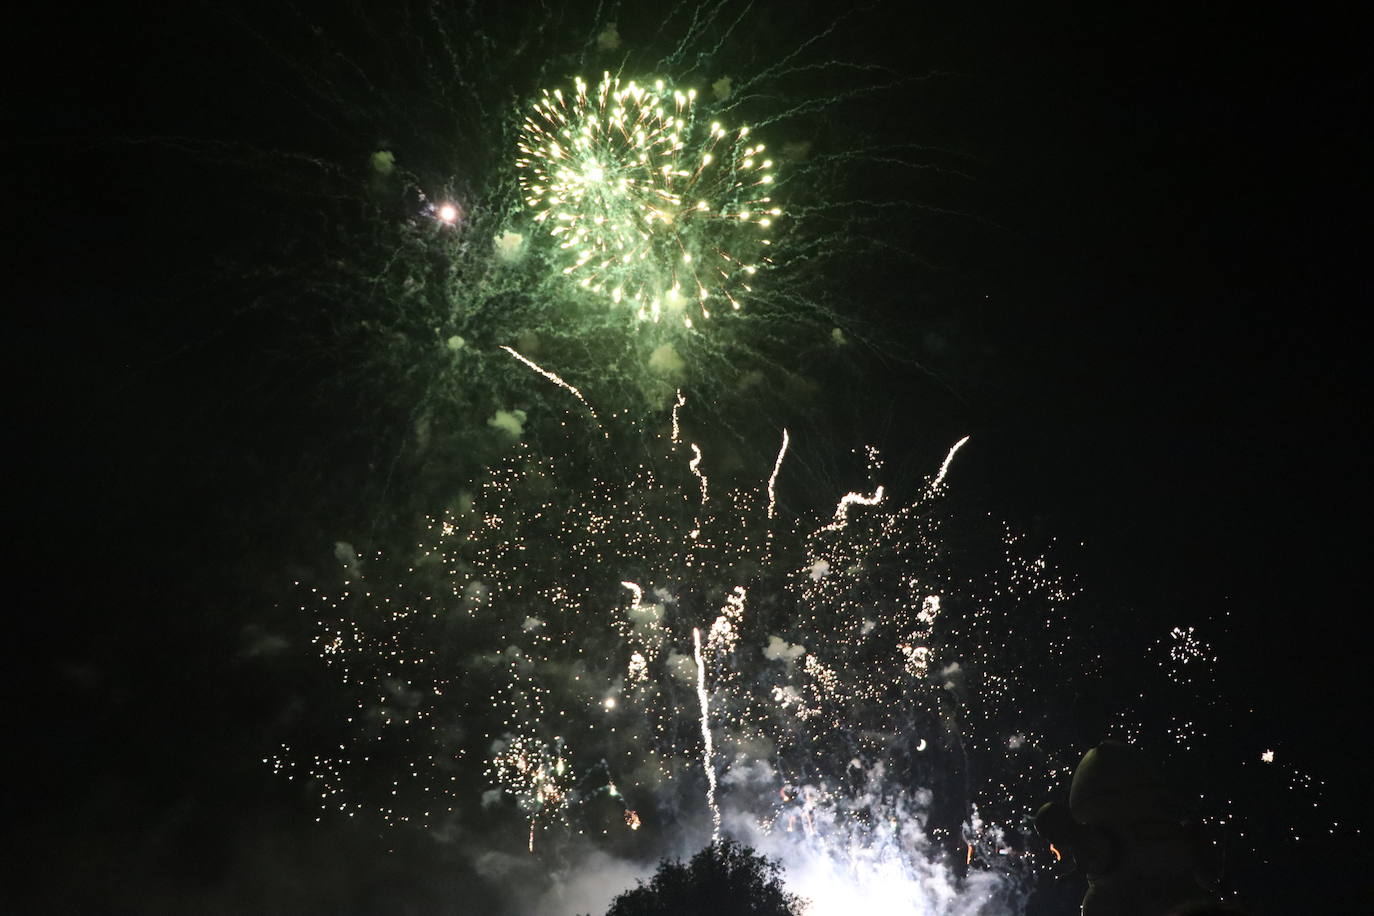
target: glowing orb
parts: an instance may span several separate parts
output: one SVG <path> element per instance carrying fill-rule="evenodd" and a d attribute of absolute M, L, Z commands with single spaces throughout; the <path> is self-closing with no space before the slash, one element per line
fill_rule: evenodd
<path fill-rule="evenodd" d="M 458 217 L 458 208 L 452 204 L 443 204 L 438 208 L 437 215 L 441 221 L 450 224 L 455 223 Z"/>
<path fill-rule="evenodd" d="M 660 80 L 644 86 L 605 75 L 595 88 L 577 78 L 571 94 L 546 90 L 524 119 L 517 162 L 525 201 L 557 243 L 562 273 L 581 288 L 632 310 L 640 319 L 660 321 L 666 314 L 692 328 L 694 315 L 708 320 L 714 307 L 740 308 L 740 296 L 750 291 L 749 279 L 768 262 L 769 231 L 782 212 L 769 197 L 774 177 L 764 144 L 750 141 L 747 126 L 732 130 L 696 119 L 696 90 L 677 91 Z"/>

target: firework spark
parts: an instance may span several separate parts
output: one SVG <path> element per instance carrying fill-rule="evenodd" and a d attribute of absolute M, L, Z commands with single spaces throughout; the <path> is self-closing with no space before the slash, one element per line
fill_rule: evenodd
<path fill-rule="evenodd" d="M 712 820 L 712 841 L 719 840 L 721 822 L 721 813 L 716 799 L 717 783 L 714 761 L 713 745 L 709 714 L 709 695 L 706 688 L 706 669 L 702 649 L 700 628 L 693 628 L 694 654 L 697 672 L 696 688 L 701 711 L 700 721 L 703 745 L 702 756 L 702 764 L 707 782 L 707 804 Z"/>
<path fill-rule="evenodd" d="M 642 84 L 605 74 L 594 88 L 578 77 L 571 93 L 545 90 L 524 119 L 517 163 L 525 201 L 558 244 L 566 262 L 561 271 L 583 289 L 629 307 L 638 318 L 657 322 L 669 315 L 691 328 L 695 317 L 708 320 L 717 304 L 737 310 L 751 278 L 768 260 L 769 230 L 782 213 L 770 194 L 775 177 L 764 144 L 750 141 L 748 126 L 731 129 L 698 117 L 696 90 L 678 91 L 662 80 Z"/>

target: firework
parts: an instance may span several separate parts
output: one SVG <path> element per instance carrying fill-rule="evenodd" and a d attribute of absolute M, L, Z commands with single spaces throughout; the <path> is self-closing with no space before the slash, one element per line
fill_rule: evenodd
<path fill-rule="evenodd" d="M 1068 592 L 1040 560 L 976 577 L 955 574 L 941 532 L 947 459 L 907 504 L 898 503 L 881 484 L 841 496 L 830 513 L 799 529 L 779 524 L 776 494 L 782 451 L 751 488 L 706 487 L 708 453 L 667 431 L 631 465 L 584 459 L 580 441 L 565 456 L 541 457 L 523 447 L 494 469 L 470 500 L 434 520 L 405 569 L 380 575 L 381 559 L 368 558 L 371 582 L 315 597 L 322 654 L 357 694 L 362 734 L 342 753 L 308 765 L 326 809 L 360 804 L 368 782 L 356 780 L 391 748 L 405 761 L 414 811 L 386 805 L 385 818 L 432 824 L 493 790 L 512 801 L 532 846 L 555 826 L 575 833 L 632 832 L 653 844 L 666 828 L 668 811 L 699 812 L 707 835 L 742 828 L 816 843 L 888 848 L 897 819 L 921 826 L 886 853 L 910 863 L 930 857 L 924 836 L 981 850 L 1007 847 L 994 837 L 1048 786 L 1041 752 L 1022 751 L 1008 774 L 1006 735 L 1037 745 L 1037 731 L 1013 700 L 1038 670 L 1034 659 L 1018 659 L 1010 621 L 1021 616 L 1056 639 Z M 442 726 L 457 719 L 468 727 L 461 739 Z M 975 804 L 999 819 L 982 828 Z"/>
<path fill-rule="evenodd" d="M 545 91 L 524 119 L 517 163 L 525 201 L 560 248 L 563 274 L 584 289 L 629 308 L 637 318 L 658 321 L 669 315 L 691 328 L 695 318 L 709 319 L 716 308 L 738 309 L 753 275 L 768 262 L 769 231 L 782 212 L 772 199 L 773 163 L 763 143 L 751 140 L 748 126 L 730 129 L 698 117 L 696 90 L 677 91 L 662 80 L 642 84 L 605 74 L 594 88 L 578 77 L 571 92 Z"/>
<path fill-rule="evenodd" d="M 913 166 L 902 146 L 841 149 L 807 117 L 883 87 L 862 71 L 791 46 L 753 77 L 703 76 L 702 60 L 735 32 L 725 6 L 677 7 L 692 23 L 675 51 L 626 58 L 630 72 L 677 73 L 712 82 L 711 100 L 666 81 L 577 80 L 517 109 L 508 89 L 529 95 L 528 74 L 477 48 L 459 55 L 480 86 L 433 65 L 435 106 L 396 125 L 387 113 L 410 109 L 410 86 L 387 105 L 361 106 L 351 134 L 391 137 L 402 158 L 378 150 L 366 188 L 335 167 L 325 199 L 361 203 L 364 214 L 319 261 L 315 298 L 328 303 L 355 367 L 404 384 L 380 384 L 436 466 L 468 462 L 445 478 L 477 487 L 436 513 L 417 543 L 352 562 L 344 583 L 311 589 L 306 599 L 321 657 L 338 675 L 346 711 L 338 740 L 271 756 L 272 768 L 310 783 L 323 815 L 368 813 L 438 831 L 478 809 L 518 828 L 521 846 L 581 833 L 652 855 L 694 828 L 805 845 L 804 862 L 833 886 L 842 863 L 865 863 L 866 886 L 892 889 L 891 910 L 946 898 L 910 887 L 914 872 L 951 884 L 940 850 L 962 869 L 1015 869 L 1018 816 L 1039 804 L 1078 755 L 1054 740 L 1052 686 L 1072 671 L 1076 689 L 1101 674 L 1101 659 L 1071 623 L 1073 589 L 1023 536 L 999 527 L 984 554 L 954 549 L 947 480 L 962 439 L 915 490 L 874 471 L 865 484 L 825 491 L 826 512 L 793 523 L 777 493 L 793 436 L 784 430 L 771 470 L 740 490 L 679 424 L 683 384 L 700 394 L 749 392 L 742 407 L 757 418 L 770 380 L 796 372 L 797 334 L 843 349 L 851 283 L 875 251 L 891 252 L 907 185 L 849 181 L 848 174 Z M 1179 685 L 1196 683 L 1215 659 L 1192 629 L 1175 632 L 1168 667 Z M 636 319 L 665 329 L 690 328 L 748 306 L 739 334 L 631 334 Z M 776 198 L 775 156 L 739 119 L 753 106 L 768 102 L 753 126 L 786 149 L 789 219 Z M 548 37 L 525 53 L 553 61 L 563 34 L 554 26 L 513 30 Z M 627 392 L 642 396 L 655 420 L 626 432 Z M 585 411 L 596 428 L 591 442 L 552 442 Z M 439 30 L 444 56 L 478 29 Z M 1167 733 L 1182 745 L 1198 734 L 1192 718 Z M 599 23 L 598 47 L 613 51 L 620 33 Z M 659 440 L 651 431 L 671 405 L 671 435 Z M 502 448 L 477 448 L 485 419 Z M 432 126 L 457 122 L 465 143 Z M 462 122 L 448 104 L 472 99 Z"/>

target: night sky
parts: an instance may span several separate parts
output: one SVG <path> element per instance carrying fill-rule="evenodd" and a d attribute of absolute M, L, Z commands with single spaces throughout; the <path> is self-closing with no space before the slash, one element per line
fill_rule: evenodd
<path fill-rule="evenodd" d="M 1219 769 L 1256 766 L 1265 748 L 1323 782 L 1322 818 L 1354 822 L 1370 801 L 1362 760 L 1367 722 L 1367 419 L 1361 395 L 1369 284 L 1369 77 L 1355 23 L 1305 10 L 1288 19 L 1244 7 L 1123 12 L 1056 4 L 1035 13 L 879 5 L 865 16 L 885 26 L 838 52 L 928 75 L 910 93 L 894 135 L 941 150 L 965 177 L 933 172 L 908 190 L 933 210 L 903 241 L 926 265 L 877 268 L 854 286 L 871 325 L 891 328 L 893 348 L 864 367 L 872 397 L 842 387 L 815 399 L 816 455 L 878 444 L 899 470 L 924 474 L 958 435 L 972 435 L 952 480 L 973 502 L 1027 530 L 1079 545 L 1063 556 L 1121 658 L 1139 654 L 1138 634 L 1197 624 L 1221 656 L 1217 678 L 1237 720 L 1205 742 Z M 9 782 L 0 909 L 16 913 L 467 912 L 479 895 L 468 864 L 424 836 L 344 822 L 317 824 L 311 798 L 261 764 L 286 727 L 327 706 L 330 689 L 292 602 L 291 580 L 330 564 L 335 540 L 364 541 L 416 512 L 415 500 L 377 485 L 400 420 L 330 354 L 307 353 L 300 341 L 327 334 L 313 310 L 250 306 L 273 281 L 242 266 L 281 257 L 283 194 L 259 186 L 258 159 L 294 149 L 362 162 L 387 136 L 310 138 L 310 95 L 264 47 L 291 49 L 296 20 L 272 4 L 149 4 L 135 14 L 57 9 L 11 26 L 9 60 L 29 62 L 8 80 L 3 196 L 9 219 L 10 423 Z M 1367 830 L 1291 843 L 1285 819 L 1304 799 L 1251 797 L 1243 805 L 1263 824 L 1267 855 L 1232 862 L 1241 901 L 1255 913 L 1369 911 Z M 363 29 L 360 12 L 301 13 L 334 35 Z M 833 13 L 819 4 L 779 14 L 823 22 Z M 814 476 L 857 485 L 843 462 Z M 1042 911 L 1074 912 L 1065 893 Z"/>

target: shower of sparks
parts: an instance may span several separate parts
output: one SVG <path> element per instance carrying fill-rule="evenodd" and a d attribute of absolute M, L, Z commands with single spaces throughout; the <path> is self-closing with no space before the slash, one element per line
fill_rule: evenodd
<path fill-rule="evenodd" d="M 748 126 L 731 129 L 698 116 L 696 90 L 678 91 L 662 80 L 642 84 L 605 74 L 595 87 L 576 77 L 571 93 L 545 90 L 524 119 L 516 163 L 526 204 L 556 241 L 566 263 L 561 272 L 583 289 L 630 309 L 638 318 L 657 322 L 667 316 L 690 328 L 695 318 L 710 319 L 713 307 L 737 309 L 753 275 L 768 262 L 769 231 L 783 211 L 772 202 L 773 162 L 762 143 L 750 141 Z"/>
<path fill-rule="evenodd" d="M 654 844 L 669 827 L 655 812 L 692 809 L 705 792 L 709 834 L 748 829 L 760 840 L 895 857 L 883 868 L 925 868 L 931 841 L 963 851 L 970 843 L 988 868 L 1013 868 L 1000 827 L 971 806 L 1011 819 L 1051 791 L 1056 772 L 1037 749 L 1045 743 L 1022 702 L 1048 670 L 1058 671 L 1067 643 L 1064 610 L 1069 591 L 1041 556 L 1026 556 L 1016 537 L 1006 535 L 983 578 L 951 569 L 943 542 L 942 496 L 922 486 L 912 503 L 893 502 L 881 485 L 843 497 L 831 518 L 773 535 L 771 489 L 702 490 L 707 457 L 697 445 L 671 441 L 667 429 L 649 454 L 628 464 L 536 454 L 525 444 L 492 470 L 470 501 L 436 519 L 410 559 L 361 558 L 369 577 L 310 597 L 320 621 L 320 654 L 357 696 L 353 743 L 305 761 L 283 751 L 273 767 L 305 775 L 321 788 L 321 808 L 354 814 L 371 772 L 388 786 L 383 820 L 438 828 L 478 796 L 484 806 L 505 804 L 525 820 L 527 847 L 555 828 L 595 836 L 623 830 Z M 385 765 L 389 748 L 404 761 L 397 779 Z"/>
<path fill-rule="evenodd" d="M 782 434 L 782 442 L 767 484 L 768 502 L 767 517 L 771 520 L 775 514 L 776 506 L 775 485 L 782 466 L 783 460 L 789 445 L 789 434 L 785 427 Z"/>
<path fill-rule="evenodd" d="M 946 486 L 918 486 L 910 503 L 878 485 L 843 495 L 832 513 L 773 531 L 771 488 L 701 488 L 708 455 L 664 432 L 629 462 L 601 439 L 543 456 L 524 443 L 489 471 L 478 490 L 436 519 L 417 545 L 397 556 L 343 554 L 340 586 L 311 589 L 305 603 L 320 625 L 314 644 L 354 703 L 347 721 L 351 736 L 313 755 L 286 747 L 267 761 L 275 771 L 316 787 L 321 816 L 377 813 L 386 824 L 444 831 L 477 804 L 522 822 L 524 847 L 556 849 L 568 834 L 633 841 L 658 850 L 687 828 L 715 838 L 727 832 L 785 860 L 796 890 L 818 899 L 816 913 L 844 913 L 858 887 L 892 888 L 879 902 L 900 910 L 954 914 L 943 893 L 956 883 L 940 862 L 956 861 L 987 888 L 1015 888 L 1028 871 L 1051 867 L 1048 854 L 1033 858 L 1020 819 L 1066 784 L 1078 755 L 1044 690 L 1071 669 L 1083 690 L 1107 690 L 1114 669 L 1072 613 L 1075 590 L 1025 536 L 1004 525 L 973 532 L 948 511 Z M 1203 726 L 1192 679 L 1182 711 L 1153 729 L 1186 751 Z M 1215 659 L 1187 628 L 1177 629 L 1170 646 L 1188 670 Z M 1303 797 L 1319 795 L 1321 784 L 1297 770 L 1273 764 L 1253 769 L 1282 774 Z M 1124 718 L 1112 736 L 1140 734 L 1140 721 Z M 881 467 L 870 449 L 870 474 Z"/>
<path fill-rule="evenodd" d="M 702 763 L 707 782 L 706 799 L 712 819 L 712 842 L 719 840 L 721 824 L 721 813 L 716 799 L 717 781 L 713 758 L 714 754 L 709 714 L 709 697 L 706 687 L 706 671 L 699 628 L 693 628 L 694 654 L 697 670 L 696 688 L 701 711 L 700 721 L 703 745 L 702 756 Z"/>
<path fill-rule="evenodd" d="M 404 22 L 407 51 L 444 50 L 404 74 L 403 98 L 383 73 L 346 72 L 377 40 L 370 30 L 323 27 L 309 41 L 368 43 L 321 55 L 306 94 L 359 136 L 392 137 L 363 183 L 349 163 L 310 163 L 310 199 L 332 202 L 317 267 L 284 269 L 283 301 L 320 300 L 339 329 L 360 374 L 427 439 L 431 407 L 484 416 L 509 393 L 495 341 L 542 340 L 585 393 L 508 346 L 502 349 L 585 406 L 602 435 L 563 449 L 540 430 L 482 469 L 473 458 L 453 473 L 468 484 L 414 541 L 352 557 L 330 582 L 301 585 L 301 608 L 317 624 L 312 646 L 339 684 L 340 726 L 286 744 L 264 764 L 314 794 L 320 817 L 371 818 L 445 835 L 479 822 L 511 825 L 509 846 L 557 856 L 565 834 L 635 847 L 643 859 L 704 833 L 703 786 L 710 792 L 711 833 L 744 831 L 789 851 L 788 878 L 817 874 L 814 912 L 972 912 L 962 899 L 980 876 L 1024 867 L 1019 819 L 1065 783 L 1077 753 L 1063 754 L 1063 707 L 1109 680 L 1137 687 L 1094 642 L 1099 625 L 1075 625 L 1072 587 L 1028 536 L 957 515 L 943 500 L 956 442 L 928 484 L 908 491 L 874 473 L 814 497 L 833 510 L 779 523 L 776 486 L 789 443 L 786 429 L 766 485 L 731 490 L 722 471 L 707 491 L 708 455 L 681 440 L 679 390 L 669 439 L 637 428 L 613 449 L 592 401 L 614 422 L 628 404 L 606 396 L 632 392 L 657 412 L 681 376 L 714 392 L 765 392 L 740 382 L 825 338 L 843 345 L 854 279 L 916 225 L 897 214 L 931 215 L 894 176 L 927 166 L 929 147 L 893 145 L 882 134 L 913 80 L 843 56 L 865 38 L 858 8 L 799 38 L 758 4 L 670 5 L 659 35 L 622 40 L 611 22 L 588 22 L 589 46 L 568 48 L 566 23 L 538 8 L 506 4 L 522 55 L 459 3 Z M 1142 638 L 1182 697 L 1159 727 L 1146 728 L 1143 709 L 1122 712 L 1112 737 L 1170 736 L 1183 749 L 1209 724 L 1202 702 L 1217 653 L 1190 627 Z M 529 75 L 611 62 L 632 72 L 694 74 L 701 92 L 603 75 L 513 106 Z M 1302 748 L 1254 767 L 1306 798 L 1316 784 L 1286 764 Z M 753 318 L 712 334 L 675 334 L 744 308 Z M 456 454 L 433 445 L 435 464 Z M 416 201 L 398 220 L 394 201 Z"/>

